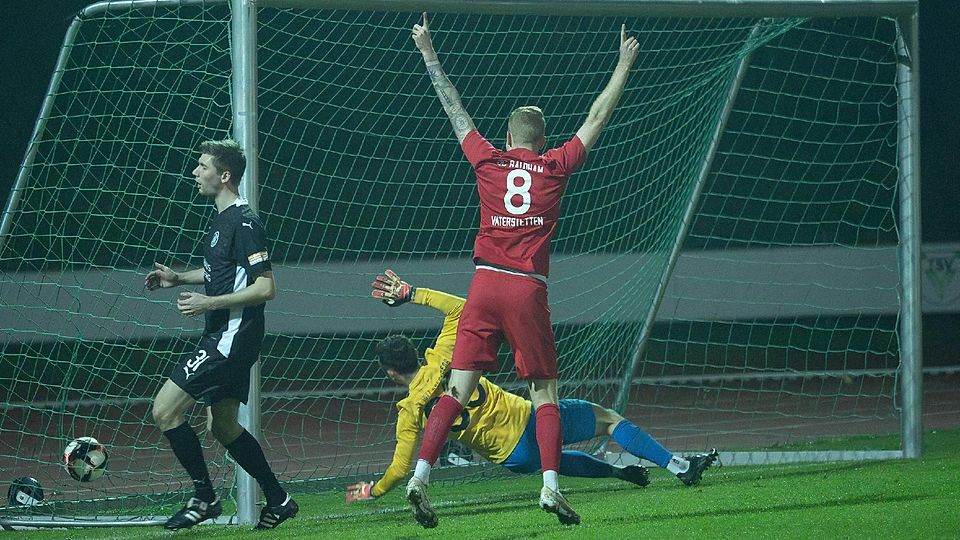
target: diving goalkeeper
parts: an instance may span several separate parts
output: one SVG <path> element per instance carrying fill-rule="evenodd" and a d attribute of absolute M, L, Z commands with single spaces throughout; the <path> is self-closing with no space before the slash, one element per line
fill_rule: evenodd
<path fill-rule="evenodd" d="M 414 288 L 388 269 L 385 274 L 377 277 L 372 295 L 393 307 L 408 302 L 432 307 L 445 314 L 443 326 L 433 347 L 426 349 L 422 359 L 410 340 L 400 335 L 389 336 L 379 343 L 375 351 L 390 380 L 409 388 L 407 397 L 398 402 L 397 441 L 392 462 L 380 480 L 360 482 L 347 487 L 346 501 L 371 499 L 385 494 L 408 476 L 428 414 L 444 390 L 443 380 L 449 371 L 460 316 L 465 299 L 428 288 Z M 530 401 L 502 389 L 482 376 L 479 385 L 451 429 L 450 438 L 457 440 L 484 458 L 517 473 L 533 473 L 541 468 L 535 428 L 536 417 L 532 414 Z M 629 453 L 652 462 L 676 475 L 684 484 L 691 486 L 698 483 L 704 471 L 714 463 L 718 455 L 716 451 L 687 457 L 675 456 L 644 431 L 612 410 L 584 400 L 564 399 L 559 402 L 564 444 L 586 441 L 598 436 L 609 435 Z M 640 465 L 617 467 L 580 451 L 562 450 L 559 473 L 566 476 L 621 479 L 643 487 L 649 483 L 647 469 Z"/>

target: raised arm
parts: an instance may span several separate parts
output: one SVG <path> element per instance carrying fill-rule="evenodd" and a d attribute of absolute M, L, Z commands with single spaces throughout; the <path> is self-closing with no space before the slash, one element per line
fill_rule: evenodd
<path fill-rule="evenodd" d="M 638 54 L 639 44 L 635 38 L 626 36 L 625 25 L 622 25 L 620 38 L 619 59 L 610 80 L 607 85 L 593 103 L 586 119 L 577 133 L 587 152 L 591 149 L 609 120 L 622 94 L 630 70 Z"/>
<path fill-rule="evenodd" d="M 424 357 L 427 363 L 446 363 L 448 369 L 452 356 L 460 318 L 466 299 L 440 291 L 424 288 L 413 287 L 388 268 L 383 275 L 378 275 L 372 284 L 373 288 L 372 296 L 381 300 L 391 307 L 399 306 L 407 302 L 431 307 L 445 314 L 443 326 L 432 348 L 428 350 Z"/>
<path fill-rule="evenodd" d="M 412 37 L 417 47 L 420 51 L 435 90 L 452 125 L 458 141 L 462 142 L 468 133 L 475 128 L 474 122 L 468 113 L 464 110 L 459 93 L 450 81 L 439 62 L 438 57 L 433 45 L 429 29 L 427 14 L 423 12 L 423 24 L 414 24 L 412 31 Z"/>

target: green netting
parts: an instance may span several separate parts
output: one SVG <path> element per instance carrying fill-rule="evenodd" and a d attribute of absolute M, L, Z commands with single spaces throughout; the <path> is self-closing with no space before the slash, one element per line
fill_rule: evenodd
<path fill-rule="evenodd" d="M 699 305 L 706 313 L 728 312 L 737 316 L 677 317 L 656 328 L 639 375 L 644 380 L 682 372 L 691 379 L 653 389 L 646 397 L 649 406 L 660 410 L 713 411 L 724 425 L 735 425 L 740 436 L 735 445 L 771 444 L 818 435 L 898 430 L 898 413 L 893 399 L 899 362 L 898 328 L 900 299 L 897 272 L 897 97 L 895 81 L 895 26 L 886 19 L 812 20 L 753 52 L 684 247 L 689 265 L 679 265 L 670 282 L 676 293 L 670 306 Z M 670 427 L 683 440 L 705 440 L 697 424 Z M 667 396 L 679 390 L 691 390 L 681 405 Z M 716 276 L 704 272 L 703 268 L 723 268 Z M 716 298 L 716 290 L 726 290 L 723 301 Z"/>
<path fill-rule="evenodd" d="M 561 361 L 562 395 L 612 405 L 634 355 L 644 352 L 625 410 L 673 449 L 793 442 L 834 433 L 854 419 L 881 424 L 895 416 L 889 377 L 834 376 L 838 370 L 885 371 L 897 365 L 897 314 L 895 248 L 896 116 L 894 26 L 886 20 L 627 19 L 642 51 L 616 114 L 568 190 L 555 243 L 551 295 Z M 6 388 L 0 431 L 0 480 L 28 474 L 56 493 L 53 513 L 92 513 L 83 501 L 110 499 L 126 513 L 146 512 L 138 505 L 178 502 L 189 484 L 150 418 L 150 401 L 175 360 L 194 348 L 200 327 L 174 313 L 174 290 L 145 294 L 141 278 L 156 259 L 178 269 L 200 265 L 199 240 L 214 208 L 196 196 L 190 176 L 201 140 L 224 137 L 231 131 L 230 13 L 225 7 L 185 7 L 107 14 L 82 21 L 8 234 L 0 250 L 2 380 Z M 368 297 L 373 274 L 389 266 L 415 284 L 465 295 L 472 269 L 469 261 L 478 213 L 474 181 L 409 38 L 410 13 L 259 10 L 260 212 L 268 232 L 281 295 L 267 306 L 267 336 L 262 355 L 263 445 L 281 480 L 323 490 L 383 470 L 391 455 L 398 388 L 384 378 L 371 352 L 386 334 L 406 331 L 422 349 L 431 344 L 442 318 L 424 307 L 386 308 Z M 504 145 L 506 113 L 520 104 L 539 104 L 548 114 L 548 145 L 560 144 L 575 131 L 615 65 L 620 20 L 584 17 L 522 17 L 439 14 L 432 19 L 435 44 L 479 129 L 497 146 Z M 684 254 L 644 349 L 643 328 L 725 108 L 738 64 L 746 57 L 749 65 L 708 173 Z M 70 438 L 94 435 L 111 448 L 109 475 L 94 484 L 77 484 L 58 466 L 59 454 Z M 203 436 L 216 483 L 232 485 L 232 465 L 212 437 Z M 516 389 L 509 356 L 503 348 L 503 370 L 491 378 Z M 867 277 L 838 285 L 824 268 Z M 810 289 L 850 298 L 841 305 L 820 302 Z M 454 478 L 488 474 L 466 468 Z M 740 290 L 734 303 L 722 291 Z"/>

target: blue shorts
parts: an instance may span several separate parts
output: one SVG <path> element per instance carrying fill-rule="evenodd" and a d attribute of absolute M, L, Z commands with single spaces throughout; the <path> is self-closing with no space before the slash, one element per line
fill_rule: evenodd
<path fill-rule="evenodd" d="M 570 444 L 591 439 L 595 436 L 596 426 L 596 420 L 591 403 L 583 400 L 573 399 L 562 399 L 558 402 L 561 420 L 563 444 Z M 501 464 L 511 471 L 518 473 L 532 473 L 540 469 L 540 453 L 536 435 L 536 412 L 532 410 L 524 432 L 512 453 Z"/>

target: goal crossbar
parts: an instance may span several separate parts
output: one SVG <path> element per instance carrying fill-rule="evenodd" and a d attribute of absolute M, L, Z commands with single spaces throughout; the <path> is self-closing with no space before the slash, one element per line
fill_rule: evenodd
<path fill-rule="evenodd" d="M 476 13 L 506 15 L 553 15 L 574 16 L 578 15 L 640 17 L 814 17 L 887 16 L 901 16 L 916 13 L 918 0 L 597 0 L 593 1 L 571 0 L 472 0 L 459 1 L 435 0 L 259 0 L 258 5 L 262 7 L 375 11 L 435 11 L 447 13 Z"/>

